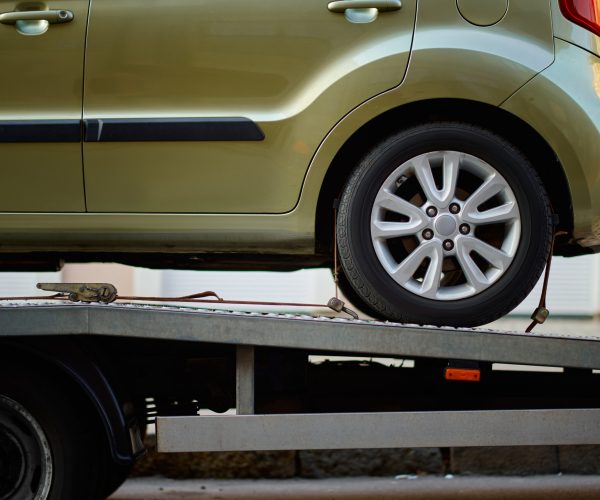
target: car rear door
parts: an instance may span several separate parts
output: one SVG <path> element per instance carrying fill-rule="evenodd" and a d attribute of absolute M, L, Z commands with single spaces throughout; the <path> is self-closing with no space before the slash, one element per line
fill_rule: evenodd
<path fill-rule="evenodd" d="M 0 184 L 0 212 L 85 212 L 81 143 L 81 131 L 84 49 L 89 0 L 55 0 L 23 2 L 12 0 L 0 0 L 0 59 L 2 63 L 2 75 L 0 79 L 0 162 L 2 173 Z"/>
<path fill-rule="evenodd" d="M 85 176 L 88 210 L 94 212 L 281 213 L 291 210 L 297 202 L 309 162 L 325 135 L 344 115 L 369 98 L 401 83 L 407 65 L 415 18 L 416 0 L 372 0 L 368 8 L 350 9 L 353 3 L 322 0 L 96 0 L 92 2 L 86 61 L 84 115 L 86 127 L 84 150 Z"/>

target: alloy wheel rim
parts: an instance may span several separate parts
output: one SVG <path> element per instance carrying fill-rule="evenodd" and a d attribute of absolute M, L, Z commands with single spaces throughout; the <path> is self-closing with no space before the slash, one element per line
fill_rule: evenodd
<path fill-rule="evenodd" d="M 401 287 L 421 297 L 438 301 L 458 300 L 474 296 L 488 289 L 506 272 L 514 260 L 521 237 L 521 215 L 515 194 L 503 176 L 487 162 L 472 155 L 456 151 L 433 151 L 412 158 L 396 168 L 386 179 L 377 192 L 371 212 L 370 225 L 371 240 L 379 262 L 387 274 Z"/>

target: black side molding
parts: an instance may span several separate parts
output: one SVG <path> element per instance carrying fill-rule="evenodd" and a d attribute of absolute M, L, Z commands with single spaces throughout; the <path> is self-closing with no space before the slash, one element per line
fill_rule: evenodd
<path fill-rule="evenodd" d="M 250 119 L 233 117 L 234 118 L 202 118 L 132 119 L 87 119 L 83 121 L 84 131 L 81 120 L 16 120 L 0 121 L 0 143 L 50 143 L 79 142 L 83 139 L 88 142 L 187 141 L 262 141 L 266 137 L 258 125 Z"/>
<path fill-rule="evenodd" d="M 0 143 L 54 143 L 77 142 L 81 142 L 81 120 L 12 120 L 10 121 L 0 121 Z"/>
<path fill-rule="evenodd" d="M 124 142 L 147 141 L 262 141 L 265 137 L 262 131 L 255 122 L 247 118 L 234 117 L 230 118 L 193 118 L 139 119 L 84 119 L 85 129 L 84 140 L 88 142 Z"/>

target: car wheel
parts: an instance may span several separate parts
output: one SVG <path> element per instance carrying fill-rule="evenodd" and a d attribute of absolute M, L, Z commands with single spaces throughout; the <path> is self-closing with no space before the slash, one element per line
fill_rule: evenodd
<path fill-rule="evenodd" d="M 349 178 L 340 200 L 337 225 L 338 245 L 343 272 L 353 290 L 367 307 L 370 315 L 389 320 L 432 325 L 473 326 L 484 324 L 504 315 L 520 303 L 536 283 L 543 269 L 549 252 L 552 233 L 550 204 L 543 185 L 529 161 L 516 149 L 500 137 L 479 127 L 458 123 L 436 123 L 414 127 L 391 137 L 376 147 L 363 159 Z"/>
<path fill-rule="evenodd" d="M 0 499 L 75 500 L 100 498 L 98 478 L 98 450 L 100 429 L 91 425 L 83 402 L 78 395 L 64 386 L 51 383 L 58 381 L 47 375 L 20 374 L 4 369 L 0 374 Z"/>

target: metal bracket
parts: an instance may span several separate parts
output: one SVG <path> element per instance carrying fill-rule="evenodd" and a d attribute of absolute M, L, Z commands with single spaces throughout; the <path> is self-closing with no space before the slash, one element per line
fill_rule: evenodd
<path fill-rule="evenodd" d="M 352 310 L 346 307 L 343 301 L 336 297 L 332 297 L 327 304 L 328 307 L 336 312 L 344 312 L 350 315 L 353 319 L 358 320 L 359 318 L 358 314 Z"/>
<path fill-rule="evenodd" d="M 531 316 L 531 318 L 535 323 L 539 324 L 543 324 L 548 317 L 549 315 L 549 310 L 545 307 L 541 306 L 537 308 L 536 309 Z"/>
<path fill-rule="evenodd" d="M 238 345 L 236 355 L 236 409 L 238 415 L 249 415 L 254 414 L 255 408 L 255 351 L 254 346 L 248 346 Z"/>

